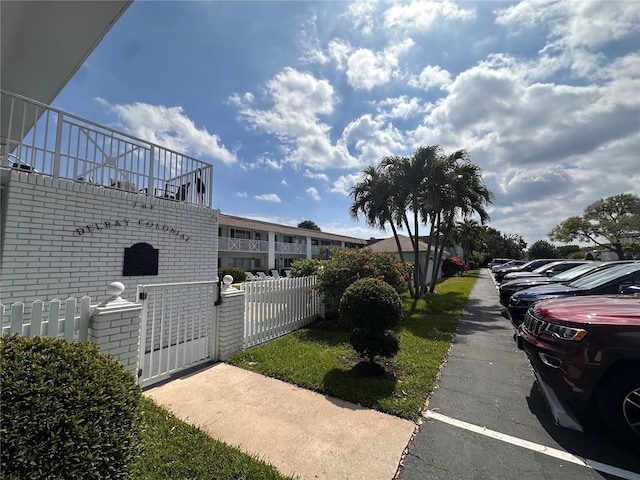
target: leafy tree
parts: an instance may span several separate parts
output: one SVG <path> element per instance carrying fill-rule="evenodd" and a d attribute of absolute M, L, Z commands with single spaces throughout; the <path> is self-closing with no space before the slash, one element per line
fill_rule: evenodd
<path fill-rule="evenodd" d="M 557 250 L 555 246 L 549 242 L 544 240 L 538 240 L 531 245 L 528 251 L 528 257 L 531 261 L 533 259 L 546 258 L 558 258 L 559 256 Z"/>
<path fill-rule="evenodd" d="M 318 227 L 313 221 L 307 220 L 305 220 L 301 222 L 296 226 L 299 228 L 307 229 L 317 231 L 321 231 L 320 227 Z"/>
<path fill-rule="evenodd" d="M 581 250 L 581 248 L 577 245 L 567 245 L 565 246 L 561 246 L 557 247 L 558 254 L 560 258 L 576 258 L 585 257 Z"/>
<path fill-rule="evenodd" d="M 495 258 L 506 258 L 521 259 L 527 246 L 527 245 L 520 235 L 515 234 L 511 235 L 506 235 L 491 227 L 486 227 L 482 237 L 486 251 L 490 259 Z"/>
<path fill-rule="evenodd" d="M 623 258 L 624 254 L 622 248 L 623 241 L 640 238 L 640 198 L 636 195 L 623 193 L 596 201 L 585 208 L 583 216 L 571 216 L 553 228 L 549 234 L 549 238 L 554 241 L 569 242 L 575 240 L 594 243 L 600 246 L 609 248 L 617 253 L 619 258 Z"/>

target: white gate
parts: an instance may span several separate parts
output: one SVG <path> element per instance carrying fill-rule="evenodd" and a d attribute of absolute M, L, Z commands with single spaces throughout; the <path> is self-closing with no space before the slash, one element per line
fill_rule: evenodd
<path fill-rule="evenodd" d="M 215 281 L 138 285 L 136 299 L 143 306 L 142 315 L 140 350 L 139 354 L 140 376 L 139 381 L 142 386 L 147 386 L 161 381 L 182 370 L 213 360 L 217 360 L 217 322 L 216 305 L 219 298 L 219 281 Z"/>

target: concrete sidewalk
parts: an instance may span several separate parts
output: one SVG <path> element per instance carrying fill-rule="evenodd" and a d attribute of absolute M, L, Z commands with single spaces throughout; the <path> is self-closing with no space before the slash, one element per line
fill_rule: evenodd
<path fill-rule="evenodd" d="M 193 374 L 147 390 L 145 394 L 186 422 L 199 426 L 213 437 L 270 463 L 285 475 L 296 475 L 305 480 L 391 480 L 396 473 L 401 457 L 417 426 L 413 422 L 361 407 L 339 399 L 329 397 L 223 363 L 219 363 Z"/>

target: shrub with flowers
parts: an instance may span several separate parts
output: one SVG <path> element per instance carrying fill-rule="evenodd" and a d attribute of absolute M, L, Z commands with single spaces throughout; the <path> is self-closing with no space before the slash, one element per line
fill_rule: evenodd
<path fill-rule="evenodd" d="M 332 247 L 330 259 L 321 262 L 323 267 L 319 273 L 319 290 L 324 295 L 326 311 L 332 313 L 337 312 L 340 299 L 348 287 L 357 280 L 364 278 L 376 278 L 383 281 L 391 286 L 400 294 L 407 289 L 407 281 L 410 277 L 410 273 L 405 265 L 397 260 L 392 254 L 374 252 L 369 248 L 357 249 L 350 249 L 339 247 Z"/>
<path fill-rule="evenodd" d="M 446 259 L 442 261 L 442 270 L 444 276 L 449 277 L 457 274 L 461 274 L 466 271 L 467 271 L 467 267 L 464 261 L 458 257 L 453 256 Z"/>

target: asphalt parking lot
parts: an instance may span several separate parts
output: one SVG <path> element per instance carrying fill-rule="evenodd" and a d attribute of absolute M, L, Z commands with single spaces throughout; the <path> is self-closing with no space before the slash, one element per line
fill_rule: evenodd
<path fill-rule="evenodd" d="M 456 479 L 508 479 L 529 480 L 640 479 L 640 451 L 620 443 L 594 420 L 586 419 L 584 433 L 556 426 L 540 391 L 525 354 L 518 349 L 512 338 L 514 331 L 509 320 L 504 316 L 492 278 L 485 268 L 477 282 L 461 321 L 437 390 L 429 401 L 420 430 L 411 443 L 398 476 L 399 480 Z"/>

